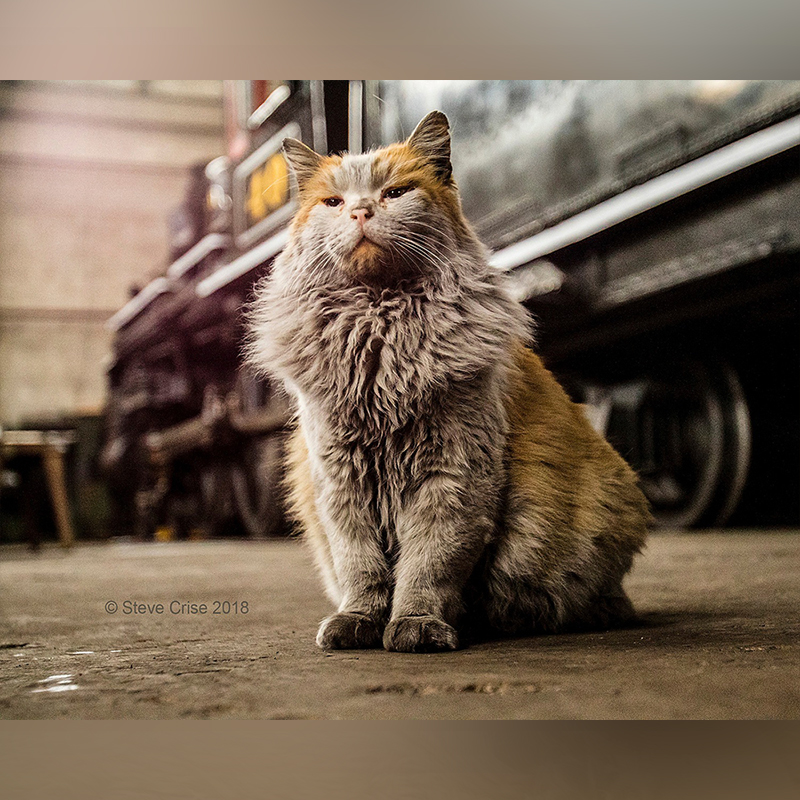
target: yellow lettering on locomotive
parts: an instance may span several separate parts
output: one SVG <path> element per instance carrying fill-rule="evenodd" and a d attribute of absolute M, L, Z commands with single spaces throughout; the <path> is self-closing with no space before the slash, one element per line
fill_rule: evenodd
<path fill-rule="evenodd" d="M 261 169 L 259 168 L 250 175 L 248 186 L 247 209 L 250 217 L 253 221 L 257 221 L 266 216 L 266 207 L 262 195 L 262 178 Z"/>
<path fill-rule="evenodd" d="M 248 194 L 246 204 L 249 215 L 253 223 L 258 221 L 279 208 L 288 200 L 289 188 L 289 176 L 288 167 L 282 154 L 278 153 L 274 155 L 250 175 L 248 186 Z"/>
<path fill-rule="evenodd" d="M 288 193 L 288 166 L 282 154 L 277 154 L 266 162 L 264 169 L 264 187 L 262 191 L 265 202 L 271 211 L 277 209 L 286 202 Z"/>

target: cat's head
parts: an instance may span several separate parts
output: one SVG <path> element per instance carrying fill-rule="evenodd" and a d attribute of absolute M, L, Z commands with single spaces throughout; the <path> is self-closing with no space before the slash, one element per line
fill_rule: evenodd
<path fill-rule="evenodd" d="M 292 236 L 311 263 L 325 265 L 352 280 L 388 286 L 400 279 L 442 268 L 447 251 L 473 240 L 463 217 L 450 163 L 450 137 L 448 120 L 442 112 L 434 111 L 425 117 L 406 141 L 360 155 L 320 156 L 295 139 L 284 140 L 284 153 L 298 181 L 300 205 L 293 224 Z"/>

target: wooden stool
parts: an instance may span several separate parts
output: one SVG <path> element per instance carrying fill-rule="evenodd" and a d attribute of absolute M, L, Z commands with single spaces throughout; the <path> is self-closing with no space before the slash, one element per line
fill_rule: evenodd
<path fill-rule="evenodd" d="M 75 434 L 68 431 L 43 431 L 39 430 L 17 431 L 7 431 L 0 429 L 0 467 L 4 458 L 17 453 L 41 456 L 53 506 L 60 543 L 65 548 L 71 547 L 75 542 L 65 478 L 64 456 L 69 445 L 74 444 Z"/>

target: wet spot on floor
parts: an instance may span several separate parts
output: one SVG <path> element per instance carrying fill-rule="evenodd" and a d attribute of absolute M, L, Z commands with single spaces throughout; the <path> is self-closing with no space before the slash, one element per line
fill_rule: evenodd
<path fill-rule="evenodd" d="M 78 685 L 74 683 L 72 674 L 60 674 L 47 677 L 37 682 L 37 688 L 32 688 L 31 693 L 60 693 L 79 689 Z"/>

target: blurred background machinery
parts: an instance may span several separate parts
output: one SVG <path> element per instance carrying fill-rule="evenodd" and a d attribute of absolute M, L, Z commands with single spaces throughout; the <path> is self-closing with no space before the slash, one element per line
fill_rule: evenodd
<path fill-rule="evenodd" d="M 286 227 L 296 207 L 295 188 L 280 150 L 284 136 L 299 138 L 319 152 L 358 151 L 404 138 L 428 110 L 442 109 L 451 120 L 454 168 L 466 212 L 515 294 L 538 318 L 538 345 L 546 362 L 636 470 L 661 526 L 797 525 L 800 519 L 798 251 L 800 247 L 800 81 L 225 81 L 223 96 L 226 155 L 186 168 L 184 201 L 170 217 L 169 265 L 108 319 L 113 345 L 102 451 L 98 457 L 109 480 L 114 530 L 147 536 L 272 535 L 286 530 L 280 499 L 280 464 L 288 407 L 281 389 L 251 375 L 242 364 L 243 311 L 257 281 L 286 243 Z"/>

